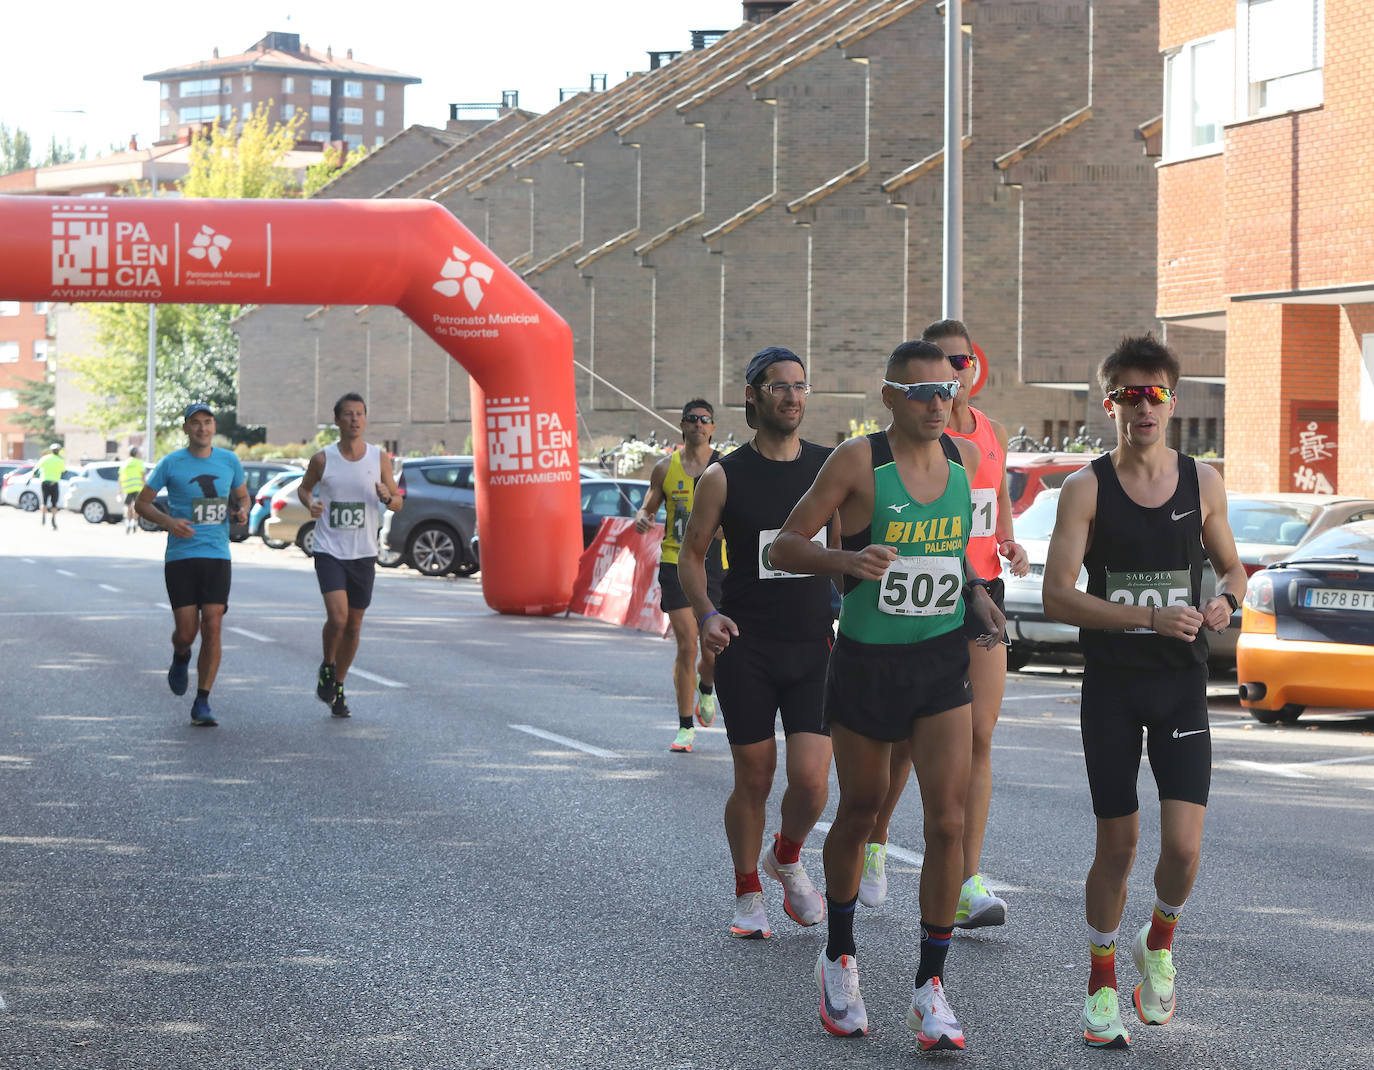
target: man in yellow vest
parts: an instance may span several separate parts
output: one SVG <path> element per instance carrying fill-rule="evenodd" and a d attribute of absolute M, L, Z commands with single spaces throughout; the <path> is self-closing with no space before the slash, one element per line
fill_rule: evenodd
<path fill-rule="evenodd" d="M 40 525 L 50 517 L 52 529 L 56 530 L 56 517 L 58 510 L 60 481 L 65 471 L 65 461 L 60 452 L 61 446 L 55 442 L 36 464 L 30 479 L 36 476 L 41 482 L 40 517 Z"/>
<path fill-rule="evenodd" d="M 137 518 L 133 505 L 145 484 L 145 465 L 139 456 L 137 447 L 131 447 L 130 456 L 121 466 L 119 472 L 120 491 L 124 495 L 125 509 L 125 529 L 126 535 L 137 529 Z"/>

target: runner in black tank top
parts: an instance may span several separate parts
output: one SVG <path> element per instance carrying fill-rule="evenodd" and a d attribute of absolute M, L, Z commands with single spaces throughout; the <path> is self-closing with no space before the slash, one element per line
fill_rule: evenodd
<path fill-rule="evenodd" d="M 831 587 L 828 577 L 796 575 L 774 568 L 769 557 L 773 540 L 799 498 L 806 492 L 830 451 L 799 438 L 807 391 L 803 364 L 790 350 L 772 346 L 753 357 L 746 373 L 746 416 L 757 436 L 707 469 L 697 484 L 693 511 L 679 553 L 679 578 L 699 621 L 703 648 L 716 654 L 716 686 L 733 758 L 734 788 L 725 806 L 725 823 L 735 874 L 735 906 L 730 935 L 758 939 L 770 935 L 758 871 L 766 821 L 766 807 L 778 758 L 774 732 L 779 712 L 786 737 L 787 785 L 780 828 L 760 860 L 764 872 L 784 886 L 783 910 L 800 925 L 813 926 L 824 918 L 824 903 L 800 863 L 800 848 L 826 804 L 831 756 L 830 740 L 822 722 L 822 695 L 832 632 Z M 706 554 L 716 526 L 723 526 L 730 562 L 719 604 L 713 601 L 707 585 Z"/>
<path fill-rule="evenodd" d="M 1160 800 L 1162 852 L 1155 874 L 1156 901 L 1152 919 L 1131 940 L 1132 958 L 1142 977 L 1132 997 L 1139 1018 L 1150 1025 L 1167 1023 L 1174 1011 L 1173 932 L 1197 871 L 1210 778 L 1211 750 L 1206 701 L 1206 631 L 1226 628 L 1246 581 L 1227 521 L 1225 490 L 1218 472 L 1168 448 L 1164 439 L 1180 371 L 1176 357 L 1152 337 L 1126 338 L 1098 370 L 1106 410 L 1117 425 L 1117 447 L 1065 481 L 1045 571 L 1043 600 L 1049 617 L 1079 626 L 1085 661 L 1081 708 L 1083 747 L 1097 825 L 1096 855 L 1085 886 L 1091 965 L 1082 1023 L 1086 1043 L 1093 1046 L 1126 1047 L 1130 1037 L 1120 1018 L 1114 953 L 1138 836 L 1138 802 L 1135 791 L 1144 729 Z M 1202 600 L 1201 576 L 1204 551 L 1210 556 L 1219 579 L 1216 597 Z M 1082 566 L 1089 572 L 1086 593 L 1074 587 Z"/>

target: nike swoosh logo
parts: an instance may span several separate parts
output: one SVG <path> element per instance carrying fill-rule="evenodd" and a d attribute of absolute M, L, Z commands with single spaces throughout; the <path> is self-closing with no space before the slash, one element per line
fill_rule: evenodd
<path fill-rule="evenodd" d="M 1172 734 L 1173 738 L 1177 739 L 1196 734 L 1206 733 L 1208 729 L 1197 730 L 1193 730 L 1185 732 L 1180 732 L 1176 727 Z"/>
<path fill-rule="evenodd" d="M 1190 510 L 1183 513 L 1171 512 L 1171 516 L 1172 520 L 1177 521 L 1183 519 L 1197 510 Z"/>
<path fill-rule="evenodd" d="M 893 504 L 888 506 L 889 509 L 899 514 L 912 503 L 908 503 L 900 505 Z"/>

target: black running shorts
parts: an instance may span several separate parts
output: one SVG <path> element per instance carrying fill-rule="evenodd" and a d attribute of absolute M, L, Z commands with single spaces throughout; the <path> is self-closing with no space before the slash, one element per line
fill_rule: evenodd
<path fill-rule="evenodd" d="M 59 483 L 55 481 L 45 481 L 41 483 L 41 497 L 43 506 L 48 507 L 57 508 L 58 504 L 59 490 Z"/>
<path fill-rule="evenodd" d="M 966 603 L 963 623 L 961 629 L 965 640 L 976 640 L 987 631 L 970 606 Z M 999 577 L 988 582 L 988 591 L 999 611 L 1004 611 L 1004 598 L 1005 588 L 1003 580 Z"/>
<path fill-rule="evenodd" d="M 130 492 L 125 495 L 124 501 L 126 506 L 130 506 L 137 500 L 140 492 L 134 491 L 136 492 Z"/>
<path fill-rule="evenodd" d="M 165 562 L 164 573 L 169 603 L 174 610 L 187 606 L 223 605 L 227 607 L 231 578 L 231 563 L 228 559 L 210 558 L 184 558 Z"/>
<path fill-rule="evenodd" d="M 689 607 L 690 602 L 679 582 L 677 563 L 661 563 L 659 567 L 660 603 L 661 610 L 666 613 Z M 719 606 L 722 599 L 722 586 L 724 573 L 710 567 L 711 562 L 708 554 L 707 565 L 707 594 L 713 605 Z"/>
<path fill-rule="evenodd" d="M 822 702 L 830 640 L 825 637 L 805 641 L 767 639 L 742 632 L 715 659 L 715 688 L 730 745 L 743 746 L 774 738 L 776 717 L 780 714 L 786 737 L 800 731 L 828 735 L 822 716 Z"/>
<path fill-rule="evenodd" d="M 346 592 L 349 609 L 364 610 L 369 607 L 372 597 L 376 568 L 376 558 L 340 559 L 317 551 L 313 556 L 319 587 L 322 594 L 339 590 Z"/>
<path fill-rule="evenodd" d="M 1088 659 L 1083 674 L 1080 720 L 1084 753 L 1095 816 L 1105 819 L 1127 816 L 1138 812 L 1137 783 L 1142 747 L 1142 730 L 1148 730 L 1148 754 L 1160 798 L 1207 805 L 1211 770 L 1211 747 L 1206 694 L 1208 673 L 1206 664 L 1172 668 L 1145 676 L 1143 670 L 1104 665 Z"/>
<path fill-rule="evenodd" d="M 828 726 L 837 723 L 865 737 L 884 742 L 897 742 L 910 738 L 915 720 L 972 704 L 972 689 L 968 675 L 970 662 L 968 644 L 959 627 L 947 633 L 917 644 L 864 644 L 840 634 L 831 655 L 825 685 L 824 715 Z"/>

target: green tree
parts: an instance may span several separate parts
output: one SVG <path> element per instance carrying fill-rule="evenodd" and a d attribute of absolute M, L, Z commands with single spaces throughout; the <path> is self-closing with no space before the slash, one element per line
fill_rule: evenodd
<path fill-rule="evenodd" d="M 239 127 L 232 123 L 223 126 L 216 120 L 208 134 L 192 143 L 187 173 L 179 185 L 184 197 L 244 198 L 278 198 L 294 194 L 298 187 L 292 171 L 282 166 L 282 161 L 298 140 L 305 117 L 298 109 L 288 123 L 274 123 L 270 116 L 271 100 L 257 105 L 251 116 Z"/>
<path fill-rule="evenodd" d="M 303 194 L 307 197 L 313 196 L 334 178 L 358 164 L 368 155 L 368 149 L 361 145 L 346 154 L 338 147 L 332 144 L 325 147 L 320 161 L 307 167 L 302 189 Z"/>
<path fill-rule="evenodd" d="M 31 138 L 22 128 L 16 127 L 12 133 L 5 124 L 0 124 L 0 175 L 29 168 L 31 164 Z"/>
<path fill-rule="evenodd" d="M 19 409 L 13 416 L 13 423 L 29 434 L 48 442 L 56 441 L 57 435 L 54 417 L 55 395 L 55 378 L 49 373 L 43 377 L 29 381 L 16 389 L 15 394 Z"/>
<path fill-rule="evenodd" d="M 54 134 L 50 139 L 50 143 L 45 158 L 39 166 L 46 167 L 76 161 L 74 160 L 86 158 L 87 151 L 84 145 L 79 150 L 72 150 L 70 140 L 60 144 Z"/>

